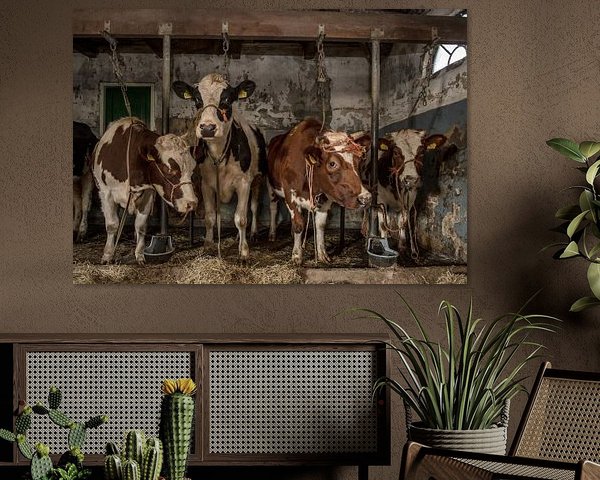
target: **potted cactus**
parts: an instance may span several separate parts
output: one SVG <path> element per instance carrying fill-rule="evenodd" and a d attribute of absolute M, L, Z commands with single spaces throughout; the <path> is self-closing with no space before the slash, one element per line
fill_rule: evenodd
<path fill-rule="evenodd" d="M 183 480 L 185 476 L 187 460 L 190 445 L 194 412 L 194 395 L 196 391 L 196 384 L 189 378 L 181 378 L 176 380 L 168 379 L 163 381 L 162 390 L 163 395 L 161 409 L 160 436 L 164 445 L 165 459 L 165 475 L 168 480 Z"/>
<path fill-rule="evenodd" d="M 144 433 L 138 430 L 132 430 L 126 434 L 124 443 L 123 454 L 121 455 L 117 446 L 113 443 L 106 444 L 106 453 L 104 466 L 105 480 L 159 480 L 161 469 L 163 464 L 162 447 L 162 443 L 158 438 L 152 437 L 146 439 Z"/>

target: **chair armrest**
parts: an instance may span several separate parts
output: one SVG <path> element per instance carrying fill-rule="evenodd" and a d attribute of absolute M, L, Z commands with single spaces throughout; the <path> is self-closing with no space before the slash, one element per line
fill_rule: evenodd
<path fill-rule="evenodd" d="M 580 471 L 580 480 L 600 480 L 600 464 L 585 460 L 578 463 L 578 467 Z"/>
<path fill-rule="evenodd" d="M 499 478 L 535 479 L 539 478 L 557 480 L 600 480 L 600 466 L 591 462 L 571 463 L 529 458 L 475 453 L 431 448 L 412 442 L 408 442 L 404 449 L 400 480 L 491 480 Z"/>

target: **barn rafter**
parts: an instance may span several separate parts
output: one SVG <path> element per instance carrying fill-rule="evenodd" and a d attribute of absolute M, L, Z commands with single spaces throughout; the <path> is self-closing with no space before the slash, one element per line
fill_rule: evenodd
<path fill-rule="evenodd" d="M 319 25 L 324 25 L 327 41 L 367 41 L 376 36 L 380 42 L 426 43 L 432 40 L 432 28 L 442 43 L 467 43 L 467 19 L 460 17 L 421 15 L 400 13 L 340 12 L 307 10 L 289 11 L 269 11 L 195 10 L 146 9 L 134 10 L 95 9 L 76 9 L 73 13 L 73 37 L 98 36 L 100 31 L 108 29 L 112 35 L 128 37 L 160 37 L 159 26 L 169 23 L 172 27 L 172 38 L 221 38 L 223 21 L 228 23 L 230 36 L 239 40 L 307 40 L 314 39 Z"/>

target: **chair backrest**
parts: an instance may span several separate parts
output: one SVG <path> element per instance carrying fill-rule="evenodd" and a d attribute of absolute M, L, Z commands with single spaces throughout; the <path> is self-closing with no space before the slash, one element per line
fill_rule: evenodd
<path fill-rule="evenodd" d="M 577 462 L 585 459 L 600 462 L 600 373 L 581 372 L 552 369 L 550 362 L 545 362 L 541 367 L 511 450 L 510 455 L 569 462 Z"/>

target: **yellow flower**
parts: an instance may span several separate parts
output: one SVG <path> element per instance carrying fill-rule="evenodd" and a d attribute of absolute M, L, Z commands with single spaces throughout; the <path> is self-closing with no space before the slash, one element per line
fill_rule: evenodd
<path fill-rule="evenodd" d="M 166 395 L 168 395 L 174 393 L 177 387 L 177 383 L 175 380 L 171 379 L 164 379 L 162 385 L 162 393 Z"/>
<path fill-rule="evenodd" d="M 187 395 L 191 395 L 195 393 L 197 387 L 193 380 L 189 378 L 181 378 L 177 380 L 177 390 L 182 393 Z"/>

